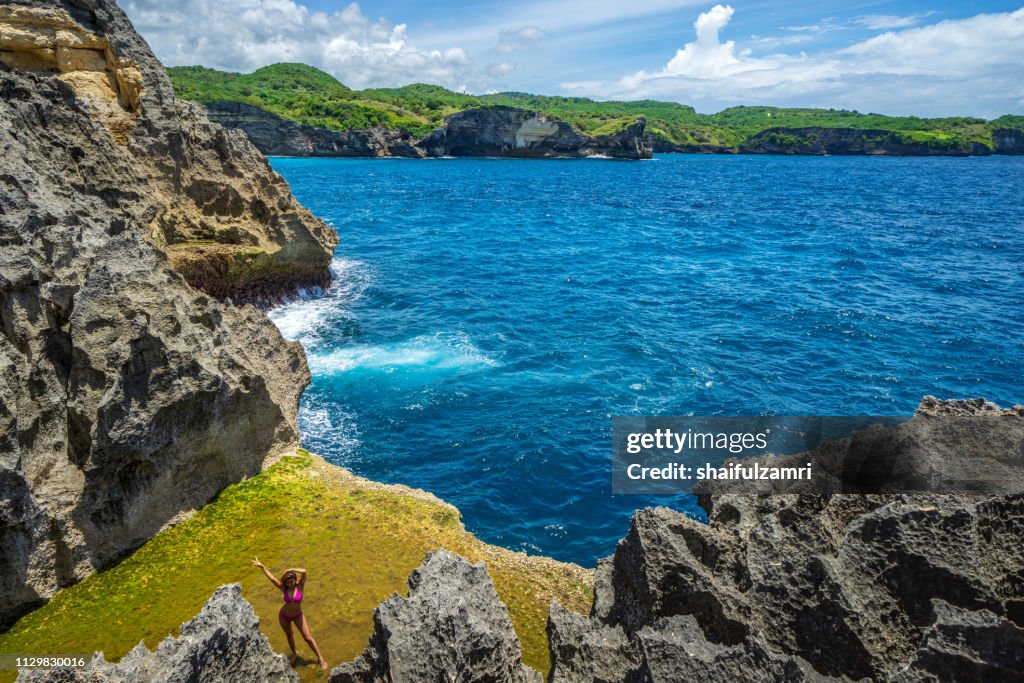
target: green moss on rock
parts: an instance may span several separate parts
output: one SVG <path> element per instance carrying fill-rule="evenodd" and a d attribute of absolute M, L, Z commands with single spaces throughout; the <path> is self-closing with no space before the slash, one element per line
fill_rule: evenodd
<path fill-rule="evenodd" d="M 88 654 L 101 649 L 111 661 L 123 656 L 142 639 L 150 649 L 194 615 L 217 586 L 238 580 L 261 621 L 261 628 L 279 653 L 288 649 L 277 620 L 281 596 L 249 562 L 256 555 L 276 573 L 292 565 L 308 568 L 309 580 L 304 606 L 312 631 L 331 665 L 350 660 L 361 652 L 372 629 L 372 613 L 377 604 L 395 592 L 405 595 L 407 577 L 429 551 L 444 547 L 473 561 L 484 561 L 522 642 L 524 662 L 544 672 L 549 668 L 545 630 L 549 602 L 553 597 L 570 609 L 586 613 L 592 600 L 592 573 L 582 568 L 487 545 L 463 529 L 457 509 L 426 493 L 358 478 L 301 450 L 248 480 L 230 487 L 187 520 L 159 534 L 119 564 L 58 593 L 47 605 L 27 615 L 0 637 L 0 653 Z M 300 642 L 300 677 L 312 681 L 320 672 Z M 14 680 L 10 672 L 0 672 L 0 680 Z"/>

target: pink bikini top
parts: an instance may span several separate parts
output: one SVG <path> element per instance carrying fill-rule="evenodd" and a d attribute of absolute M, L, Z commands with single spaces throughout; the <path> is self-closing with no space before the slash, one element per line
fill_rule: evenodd
<path fill-rule="evenodd" d="M 284 602 L 288 603 L 297 602 L 301 602 L 302 598 L 302 595 L 297 585 L 294 589 L 293 595 L 290 599 L 286 588 L 283 592 L 283 598 Z"/>

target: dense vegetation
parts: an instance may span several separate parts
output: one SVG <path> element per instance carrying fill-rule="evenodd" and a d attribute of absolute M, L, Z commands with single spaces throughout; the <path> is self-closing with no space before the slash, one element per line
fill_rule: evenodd
<path fill-rule="evenodd" d="M 700 114 L 691 107 L 677 103 L 648 100 L 624 102 L 510 92 L 482 95 L 460 94 L 435 85 L 415 84 L 401 87 L 353 91 L 323 71 L 301 64 L 275 64 L 248 74 L 228 73 L 202 67 L 172 67 L 169 71 L 177 96 L 202 102 L 235 101 L 251 104 L 293 121 L 334 130 L 356 130 L 379 126 L 406 129 L 420 136 L 441 124 L 447 115 L 472 107 L 506 105 L 530 109 L 563 119 L 585 133 L 598 134 L 617 132 L 643 114 L 648 118 L 648 134 L 657 141 L 684 147 L 733 149 L 750 136 L 770 128 L 835 127 L 897 131 L 906 139 L 937 147 L 964 148 L 974 142 L 991 147 L 993 128 L 1024 129 L 1024 116 L 1004 116 L 991 122 L 976 118 L 962 117 L 937 118 L 895 117 L 841 110 L 747 106 L 733 107 L 711 115 Z"/>

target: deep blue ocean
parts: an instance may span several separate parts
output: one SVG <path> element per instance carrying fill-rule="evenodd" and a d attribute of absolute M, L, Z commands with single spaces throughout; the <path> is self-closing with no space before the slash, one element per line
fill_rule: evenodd
<path fill-rule="evenodd" d="M 691 498 L 611 495 L 610 417 L 614 414 L 695 415 L 791 414 L 910 415 L 923 395 L 987 398 L 1008 406 L 1024 399 L 1024 158 L 906 158 L 665 155 L 652 161 L 443 159 L 439 160 L 272 159 L 301 202 L 336 227 L 341 237 L 334 264 L 336 285 L 327 293 L 279 308 L 271 314 L 286 336 L 302 340 L 314 378 L 302 400 L 300 420 L 305 447 L 370 479 L 427 489 L 460 508 L 466 527 L 488 542 L 592 566 L 627 532 L 634 508 L 661 503 L 699 514 Z"/>

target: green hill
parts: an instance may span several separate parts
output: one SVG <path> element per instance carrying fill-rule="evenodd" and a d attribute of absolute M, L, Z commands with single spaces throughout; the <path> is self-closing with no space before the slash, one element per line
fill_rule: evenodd
<path fill-rule="evenodd" d="M 375 127 L 404 128 L 421 137 L 442 123 L 445 116 L 470 107 L 505 105 L 526 108 L 563 119 L 582 131 L 594 135 L 617 132 L 643 114 L 648 120 L 647 133 L 655 142 L 696 149 L 735 149 L 741 142 L 761 131 L 774 127 L 799 128 L 809 127 L 874 129 L 899 132 L 904 139 L 952 149 L 963 149 L 975 142 L 993 148 L 993 128 L 1024 129 L 1024 116 L 1004 116 L 992 121 L 967 117 L 928 118 L 896 117 L 842 110 L 751 106 L 732 107 L 711 115 L 700 114 L 688 105 L 653 100 L 627 101 L 597 101 L 586 98 L 536 95 L 518 92 L 473 95 L 455 92 L 439 86 L 419 83 L 397 88 L 353 90 L 321 70 L 303 64 L 283 63 L 261 68 L 249 74 L 223 72 L 203 67 L 171 67 L 168 71 L 178 97 L 204 102 L 233 101 L 251 104 L 295 122 L 340 131 Z"/>

